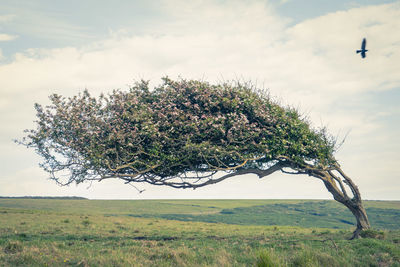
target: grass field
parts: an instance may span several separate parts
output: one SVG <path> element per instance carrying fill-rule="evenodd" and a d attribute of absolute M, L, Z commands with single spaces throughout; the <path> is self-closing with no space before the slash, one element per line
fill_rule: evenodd
<path fill-rule="evenodd" d="M 363 233 L 365 238 L 349 241 L 354 225 L 354 221 L 350 213 L 344 208 L 332 201 L 308 200 L 104 200 L 0 199 L 0 266 L 400 266 L 400 201 L 366 201 L 365 205 L 372 224 L 376 230 Z"/>

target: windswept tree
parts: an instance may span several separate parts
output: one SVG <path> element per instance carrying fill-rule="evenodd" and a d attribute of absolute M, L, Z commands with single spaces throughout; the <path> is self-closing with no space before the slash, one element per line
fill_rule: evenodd
<path fill-rule="evenodd" d="M 363 206 L 359 190 L 352 180 L 343 171 L 334 156 L 337 141 L 323 129 L 313 129 L 307 120 L 294 109 L 281 107 L 262 91 L 247 84 L 229 83 L 216 85 L 194 80 L 173 80 L 165 77 L 160 87 L 149 90 L 148 82 L 142 81 L 126 91 L 115 90 L 107 96 L 93 97 L 87 92 L 71 98 L 54 95 L 50 97 L 52 105 L 44 107 L 35 103 L 37 114 L 36 129 L 26 130 L 27 135 L 19 142 L 34 149 L 44 159 L 40 166 L 51 175 L 52 179 L 62 185 L 115 178 L 131 183 L 145 183 L 181 188 L 197 188 L 217 183 L 237 175 L 256 174 L 260 179 L 277 171 L 290 174 L 304 174 L 321 180 L 335 200 L 346 206 L 355 215 L 357 226 L 352 238 L 358 237 L 361 230 L 371 227 Z"/>

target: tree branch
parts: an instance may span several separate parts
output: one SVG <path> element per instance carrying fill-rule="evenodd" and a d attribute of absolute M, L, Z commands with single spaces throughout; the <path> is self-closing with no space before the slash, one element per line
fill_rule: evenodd
<path fill-rule="evenodd" d="M 348 198 L 347 192 L 340 178 L 335 175 L 332 171 L 328 171 L 329 174 L 338 182 L 343 193 L 346 198 Z"/>
<path fill-rule="evenodd" d="M 357 202 L 361 202 L 361 196 L 358 188 L 351 179 L 351 178 L 346 175 L 341 169 L 338 164 L 336 167 L 336 169 L 339 173 L 344 179 L 344 182 L 348 184 L 353 194 L 354 198 Z"/>

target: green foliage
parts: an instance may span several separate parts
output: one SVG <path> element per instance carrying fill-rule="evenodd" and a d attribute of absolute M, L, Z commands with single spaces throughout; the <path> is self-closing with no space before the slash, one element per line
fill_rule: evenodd
<path fill-rule="evenodd" d="M 281 258 L 278 256 L 276 254 L 273 250 L 265 250 L 261 251 L 257 260 L 257 262 L 256 266 L 259 267 L 278 267 L 283 266 Z"/>
<path fill-rule="evenodd" d="M 115 177 L 131 182 L 146 182 L 158 185 L 166 185 L 185 188 L 195 186 L 195 178 L 208 178 L 218 171 L 228 171 L 252 168 L 263 169 L 283 159 L 301 164 L 307 162 L 317 168 L 322 168 L 334 163 L 335 140 L 326 133 L 325 129 L 317 130 L 311 128 L 308 122 L 294 109 L 281 107 L 264 94 L 247 84 L 225 84 L 213 85 L 206 82 L 181 80 L 175 81 L 164 77 L 162 85 L 150 91 L 147 82 L 138 83 L 126 92 L 116 90 L 107 96 L 93 97 L 86 91 L 79 95 L 67 99 L 57 95 L 50 96 L 52 104 L 46 107 L 36 104 L 37 118 L 37 129 L 27 130 L 27 135 L 21 142 L 29 147 L 33 147 L 44 160 L 41 165 L 58 182 L 64 184 Z M 67 180 L 60 180 L 62 175 L 67 175 Z M 179 176 L 182 180 L 172 180 Z"/>
<path fill-rule="evenodd" d="M 13 254 L 24 251 L 23 250 L 23 247 L 21 243 L 18 241 L 8 241 L 4 247 L 3 251 L 7 254 Z"/>
<path fill-rule="evenodd" d="M 91 222 L 87 219 L 86 219 L 82 221 L 82 225 L 86 226 L 86 227 L 90 225 Z"/>
<path fill-rule="evenodd" d="M 363 230 L 360 234 L 361 237 L 366 238 L 384 239 L 385 239 L 386 235 L 387 234 L 383 231 L 381 231 L 373 229 L 365 229 L 367 230 Z"/>
<path fill-rule="evenodd" d="M 298 253 L 291 259 L 290 266 L 297 267 L 323 267 L 327 266 L 332 267 L 340 267 L 341 265 L 335 258 L 330 255 L 329 254 L 317 251 L 314 251 L 308 248 L 305 248 L 305 249 L 298 251 Z"/>

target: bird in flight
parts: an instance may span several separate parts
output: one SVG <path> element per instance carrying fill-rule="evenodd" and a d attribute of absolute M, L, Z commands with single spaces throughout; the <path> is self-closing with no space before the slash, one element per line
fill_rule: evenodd
<path fill-rule="evenodd" d="M 366 57 L 366 52 L 369 50 L 365 49 L 366 47 L 366 37 L 365 39 L 364 37 L 361 45 L 361 49 L 356 51 L 356 53 L 361 53 L 361 57 L 364 58 Z"/>

